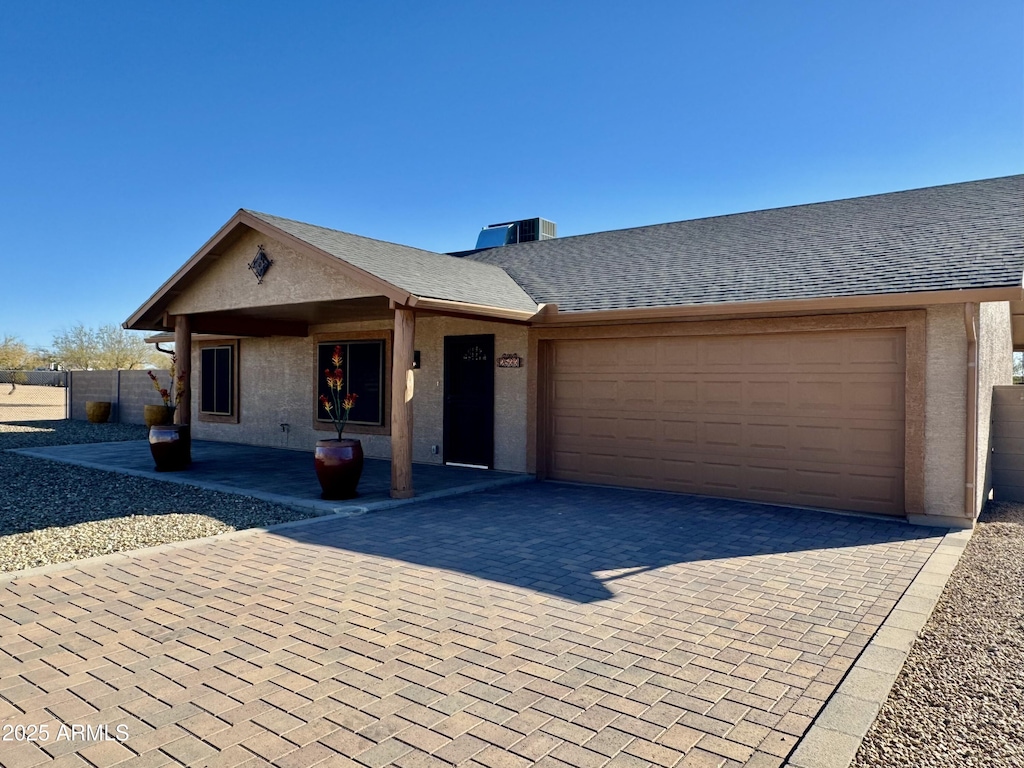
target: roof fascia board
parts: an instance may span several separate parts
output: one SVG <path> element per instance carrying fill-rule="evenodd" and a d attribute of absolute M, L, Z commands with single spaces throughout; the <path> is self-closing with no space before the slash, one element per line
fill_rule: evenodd
<path fill-rule="evenodd" d="M 173 287 L 191 272 L 212 250 L 220 242 L 239 224 L 244 211 L 239 210 L 187 261 L 150 296 L 122 325 L 127 329 L 133 329 L 149 311 L 169 293 Z"/>
<path fill-rule="evenodd" d="M 428 311 L 440 314 L 448 314 L 492 318 L 502 320 L 525 323 L 531 321 L 544 311 L 544 307 L 549 305 L 539 305 L 538 310 L 516 310 L 457 301 L 427 298 L 412 296 L 405 304 L 410 308 L 421 311 Z"/>
<path fill-rule="evenodd" d="M 379 290 L 390 300 L 406 303 L 410 297 L 409 293 L 369 273 L 290 234 L 244 210 L 240 209 L 183 265 L 142 305 L 121 325 L 127 329 L 135 329 L 144 316 L 158 304 L 212 252 L 238 225 L 244 225 L 269 236 L 282 240 L 298 250 L 319 259 L 327 261 L 340 269 L 343 274 L 350 278 Z"/>
<path fill-rule="evenodd" d="M 539 311 L 532 321 L 536 324 L 553 325 L 592 324 L 596 322 L 617 322 L 666 318 L 682 318 L 802 313 L 860 310 L 896 309 L 918 307 L 936 304 L 955 304 L 974 302 L 1012 301 L 1024 299 L 1024 288 L 1012 287 L 935 291 L 793 300 L 720 303 L 705 305 L 695 305 L 614 310 L 594 310 L 549 314 Z"/>

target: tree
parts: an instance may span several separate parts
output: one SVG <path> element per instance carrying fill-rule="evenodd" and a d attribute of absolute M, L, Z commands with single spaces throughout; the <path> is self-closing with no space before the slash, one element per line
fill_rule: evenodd
<path fill-rule="evenodd" d="M 59 363 L 66 369 L 75 369 L 82 370 L 93 368 L 99 357 L 98 343 L 95 332 L 80 323 L 68 329 L 64 330 L 54 336 L 53 345 L 54 353 Z"/>
<path fill-rule="evenodd" d="M 142 367 L 147 364 L 160 365 L 163 361 L 155 357 L 155 352 L 138 333 L 125 330 L 119 326 L 111 324 L 102 326 L 98 329 L 87 328 L 80 323 L 55 335 L 53 343 L 54 356 L 66 369 L 132 369 Z"/>
<path fill-rule="evenodd" d="M 155 360 L 153 346 L 145 342 L 143 336 L 136 332 L 126 330 L 119 326 L 111 324 L 100 327 L 95 333 L 99 352 L 97 367 L 104 369 L 117 369 L 130 370 L 152 364 L 165 363 L 165 360 Z"/>
<path fill-rule="evenodd" d="M 0 338 L 0 370 L 20 370 L 29 366 L 32 361 L 32 354 L 27 346 L 18 336 L 6 335 Z"/>

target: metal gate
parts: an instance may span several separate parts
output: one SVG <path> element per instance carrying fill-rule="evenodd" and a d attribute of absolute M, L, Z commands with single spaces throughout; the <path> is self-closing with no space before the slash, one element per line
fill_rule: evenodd
<path fill-rule="evenodd" d="M 14 370 L 0 370 L 0 422 L 18 422 L 67 419 L 68 415 L 68 375 L 66 371 L 34 370 L 30 371 Z"/>

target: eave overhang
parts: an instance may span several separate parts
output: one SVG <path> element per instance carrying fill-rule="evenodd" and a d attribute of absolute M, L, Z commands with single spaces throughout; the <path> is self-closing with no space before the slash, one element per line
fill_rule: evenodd
<path fill-rule="evenodd" d="M 164 309 L 172 299 L 186 289 L 191 279 L 198 274 L 205 259 L 218 254 L 218 250 L 233 243 L 243 226 L 277 239 L 301 252 L 328 263 L 342 274 L 377 291 L 389 300 L 405 304 L 412 298 L 408 292 L 389 283 L 372 274 L 326 252 L 252 215 L 244 210 L 240 210 L 223 226 L 138 309 L 122 325 L 127 329 L 162 331 L 171 329 Z"/>
<path fill-rule="evenodd" d="M 612 323 L 642 322 L 671 319 L 675 320 L 796 315 L 905 309 L 940 304 L 959 304 L 970 302 L 1024 302 L 1024 289 L 1020 286 L 1005 287 L 831 297 L 789 300 L 732 302 L 691 305 L 576 311 L 560 311 L 554 314 L 539 314 L 532 322 L 546 326 L 589 325 Z"/>
<path fill-rule="evenodd" d="M 508 322 L 529 323 L 539 315 L 556 311 L 555 305 L 540 305 L 532 310 L 521 310 L 417 296 L 298 237 L 242 209 L 224 225 L 141 306 L 123 324 L 124 328 L 137 330 L 170 331 L 174 324 L 166 310 L 174 298 L 182 293 L 201 271 L 205 260 L 215 257 L 233 243 L 246 228 L 278 240 L 300 252 L 327 263 L 342 275 L 375 291 L 393 307 L 402 306 L 435 313 L 491 318 Z M 238 312 L 224 312 L 206 318 L 196 315 L 194 323 L 196 331 L 258 336 L 275 335 L 306 335 L 300 323 L 282 324 L 280 318 L 261 323 L 250 320 L 245 325 L 230 316 Z M 258 313 L 261 309 L 253 307 L 251 313 Z"/>

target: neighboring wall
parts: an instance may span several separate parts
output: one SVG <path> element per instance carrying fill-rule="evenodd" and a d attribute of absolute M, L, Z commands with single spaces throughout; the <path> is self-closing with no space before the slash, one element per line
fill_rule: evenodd
<path fill-rule="evenodd" d="M 977 500 L 976 515 L 980 512 L 992 489 L 991 436 L 993 387 L 1013 384 L 1013 347 L 1010 308 L 1009 302 L 992 302 L 980 304 L 979 311 L 978 350 L 979 354 L 978 435 L 977 455 L 978 459 Z"/>
<path fill-rule="evenodd" d="M 963 304 L 928 306 L 926 328 L 926 349 L 925 470 L 925 513 L 929 515 L 964 518 L 964 482 L 966 423 L 966 374 L 967 342 Z"/>
<path fill-rule="evenodd" d="M 311 326 L 307 338 L 274 337 L 241 339 L 239 345 L 239 423 L 210 423 L 198 419 L 198 397 L 193 397 L 193 435 L 198 438 L 312 451 L 316 441 L 334 436 L 331 427 L 315 427 L 315 384 L 322 373 L 316 370 L 316 344 L 321 340 L 343 339 L 348 332 L 380 331 L 382 338 L 392 333 L 393 321 Z M 516 353 L 525 360 L 521 369 L 495 369 L 495 469 L 526 472 L 526 429 L 527 367 L 534 362 L 527 359 L 527 330 L 525 326 L 436 316 L 419 316 L 416 321 L 415 348 L 421 355 L 421 368 L 414 372 L 414 396 L 413 461 L 441 464 L 443 447 L 443 347 L 445 335 L 495 334 L 495 354 Z M 364 434 L 355 426 L 349 426 L 344 435 L 360 438 L 366 456 L 390 459 L 390 438 L 388 434 Z M 193 360 L 193 392 L 198 392 L 199 348 L 197 340 Z M 438 446 L 438 454 L 432 453 L 432 446 Z M 390 388 L 384 394 L 390 401 Z"/>
<path fill-rule="evenodd" d="M 147 404 L 158 405 L 163 402 L 153 387 L 146 370 L 119 371 L 102 370 L 98 371 L 69 371 L 69 386 L 71 394 L 71 419 L 86 420 L 86 401 L 110 401 L 112 405 L 110 421 L 120 423 L 144 424 L 143 406 Z M 169 386 L 169 371 L 154 371 L 164 388 Z"/>

